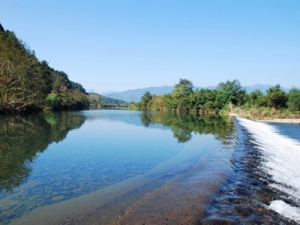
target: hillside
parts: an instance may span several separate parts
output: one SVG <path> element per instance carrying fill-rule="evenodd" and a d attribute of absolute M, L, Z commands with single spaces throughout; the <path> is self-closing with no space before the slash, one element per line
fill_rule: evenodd
<path fill-rule="evenodd" d="M 101 95 L 94 93 L 89 93 L 88 96 L 89 101 L 90 105 L 90 107 L 100 108 L 103 107 L 127 107 L 128 105 L 129 104 L 125 101 L 111 98 Z"/>
<path fill-rule="evenodd" d="M 29 47 L 16 37 L 16 35 L 12 32 L 3 28 L 0 23 L 0 114 L 13 114 L 28 113 L 34 111 L 41 111 L 79 109 L 87 108 L 89 105 L 86 92 L 85 91 L 81 84 L 71 81 L 66 73 L 51 68 L 46 61 L 40 61 L 36 56 L 33 50 L 29 49 Z"/>

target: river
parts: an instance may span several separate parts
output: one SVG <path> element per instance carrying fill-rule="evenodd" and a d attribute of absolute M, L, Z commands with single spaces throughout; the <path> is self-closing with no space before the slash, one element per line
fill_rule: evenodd
<path fill-rule="evenodd" d="M 297 214 L 287 215 L 277 209 L 276 201 L 268 206 L 268 198 L 273 198 L 280 195 L 270 183 L 275 179 L 259 182 L 269 171 L 260 172 L 264 161 L 263 154 L 252 151 L 261 151 L 256 147 L 259 142 L 258 137 L 254 137 L 245 121 L 228 117 L 189 115 L 155 112 L 144 112 L 121 110 L 90 110 L 77 112 L 49 113 L 28 116 L 0 117 L 0 224 L 216 224 L 221 221 L 225 224 L 236 224 L 257 221 L 271 224 L 275 221 L 282 223 L 297 223 Z M 297 200 L 294 200 L 291 207 L 295 207 L 297 212 Z M 250 164 L 258 170 L 246 170 Z M 255 186 L 260 188 L 261 192 L 255 191 Z M 266 200 L 263 190 L 269 194 Z"/>

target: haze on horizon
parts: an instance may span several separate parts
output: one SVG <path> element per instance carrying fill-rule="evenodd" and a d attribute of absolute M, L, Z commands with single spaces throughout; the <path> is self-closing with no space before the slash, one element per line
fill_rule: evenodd
<path fill-rule="evenodd" d="M 240 81 L 243 86 L 258 84 L 280 85 L 288 88 L 300 86 L 300 13 L 300 1 L 296 0 L 284 1 L 275 0 L 271 1 L 241 1 L 237 0 L 225 1 L 207 0 L 199 1 L 195 0 L 187 1 L 167 0 L 163 1 L 155 0 L 119 0 L 101 1 L 91 0 L 83 1 L 73 0 L 59 1 L 55 0 L 35 1 L 10 0 L 1 3 L 0 12 L 0 22 L 4 28 L 14 32 L 34 51 L 40 60 L 46 60 L 52 68 L 66 72 L 71 80 L 80 83 L 88 90 L 103 92 L 112 90 L 119 91 L 148 87 L 172 86 L 182 78 L 192 81 L 194 85 L 199 87 L 214 86 L 223 81 L 236 79 Z"/>

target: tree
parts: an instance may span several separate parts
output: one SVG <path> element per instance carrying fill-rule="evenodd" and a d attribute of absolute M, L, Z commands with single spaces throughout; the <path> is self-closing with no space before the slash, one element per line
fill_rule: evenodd
<path fill-rule="evenodd" d="M 290 110 L 295 111 L 300 111 L 300 89 L 294 88 L 292 88 L 289 93 L 288 101 L 287 103 Z"/>
<path fill-rule="evenodd" d="M 71 84 L 71 89 L 76 90 L 78 90 L 82 93 L 87 94 L 86 90 L 84 88 L 81 84 L 71 81 L 70 80 Z"/>
<path fill-rule="evenodd" d="M 191 99 L 190 96 L 193 92 L 193 86 L 192 82 L 186 79 L 180 79 L 179 83 L 175 85 L 175 87 L 172 93 L 173 104 L 175 104 L 177 109 L 180 110 L 189 110 L 190 108 L 190 103 Z"/>
<path fill-rule="evenodd" d="M 236 105 L 241 105 L 245 103 L 246 101 L 247 95 L 246 91 L 242 87 L 239 81 L 238 80 L 234 80 L 232 81 L 228 81 L 224 83 L 224 82 L 219 83 L 216 89 L 217 90 L 216 103 L 217 108 L 221 109 L 226 105 L 230 103 L 230 102 Z"/>
<path fill-rule="evenodd" d="M 1 24 L 0 22 L 0 32 L 4 32 L 5 31 L 2 25 Z"/>
<path fill-rule="evenodd" d="M 22 111 L 34 107 L 39 107 L 43 102 L 45 97 L 42 91 L 44 88 L 44 82 L 40 75 L 36 70 L 38 63 L 38 61 L 33 52 L 15 37 L 14 33 L 8 31 L 0 33 L 0 97 L 4 109 L 14 113 Z"/>
<path fill-rule="evenodd" d="M 267 90 L 267 94 L 266 99 L 267 97 L 268 104 L 270 107 L 274 107 L 276 109 L 282 108 L 286 108 L 287 107 L 287 103 L 288 97 L 286 93 L 282 90 L 279 84 L 278 84 L 273 87 L 272 87 Z"/>
<path fill-rule="evenodd" d="M 267 101 L 266 97 L 261 90 L 256 90 L 252 91 L 249 95 L 249 100 L 248 100 L 251 106 L 256 106 L 260 107 L 263 106 L 267 106 Z"/>
<path fill-rule="evenodd" d="M 0 109 L 1 113 L 19 114 L 19 113 L 33 110 L 56 109 L 76 109 L 88 107 L 87 95 L 84 88 L 79 84 L 69 80 L 67 74 L 61 71 L 57 71 L 50 67 L 46 61 L 39 62 L 35 55 L 34 51 L 31 51 L 22 41 L 18 40 L 14 33 L 9 31 L 1 31 L 0 27 Z"/>
<path fill-rule="evenodd" d="M 146 91 L 143 95 L 141 99 L 141 108 L 142 110 L 146 110 L 148 107 L 148 103 L 151 101 L 152 97 L 151 93 L 148 91 Z"/>
<path fill-rule="evenodd" d="M 172 93 L 172 94 L 174 97 L 178 97 L 187 96 L 193 92 L 193 86 L 192 82 L 186 79 L 180 79 L 179 83 L 175 85 L 175 87 Z"/>

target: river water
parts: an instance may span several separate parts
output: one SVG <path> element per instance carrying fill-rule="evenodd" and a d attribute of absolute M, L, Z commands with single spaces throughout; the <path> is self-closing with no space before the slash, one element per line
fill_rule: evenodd
<path fill-rule="evenodd" d="M 270 165 L 274 160 L 265 149 L 274 148 L 274 139 L 276 148 L 282 142 L 280 149 L 290 148 L 293 156 L 298 153 L 299 127 L 273 124 L 255 123 L 251 121 L 226 117 L 205 117 L 197 115 L 184 115 L 156 112 L 152 113 L 122 110 L 90 110 L 78 112 L 52 113 L 18 117 L 0 117 L 0 224 L 244 224 L 297 224 L 299 205 L 298 164 L 291 164 L 290 159 L 299 157 L 281 158 L 289 162 L 278 169 L 283 173 L 278 175 Z M 283 174 L 290 180 L 295 180 L 287 185 L 284 181 L 276 179 Z M 253 128 L 261 128 L 267 132 L 254 131 Z M 279 155 L 285 154 L 281 149 Z M 288 187 L 287 190 L 278 187 Z"/>

